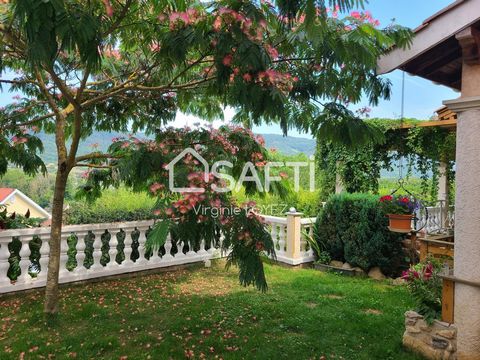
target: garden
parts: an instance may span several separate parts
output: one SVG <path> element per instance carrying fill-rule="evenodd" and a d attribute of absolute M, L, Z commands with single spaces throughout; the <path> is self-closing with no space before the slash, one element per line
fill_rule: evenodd
<path fill-rule="evenodd" d="M 221 262 L 210 269 L 198 268 L 66 287 L 61 288 L 61 316 L 52 324 L 45 322 L 42 312 L 42 292 L 36 291 L 21 297 L 11 296 L 0 300 L 2 359 L 57 358 L 103 359 L 214 358 L 234 359 L 253 358 L 343 359 L 421 359 L 402 350 L 401 337 L 403 332 L 404 312 L 414 305 L 405 288 L 388 283 L 352 278 L 305 269 L 292 270 L 275 265 L 266 265 L 266 275 L 269 280 L 269 291 L 262 295 L 253 289 L 239 287 L 235 270 L 225 271 Z"/>
<path fill-rule="evenodd" d="M 391 97 L 392 82 L 377 75 L 378 60 L 394 49 L 410 49 L 415 33 L 393 21 L 383 27 L 361 0 L 249 1 L 140 1 L 14 0 L 0 2 L 0 73 L 0 84 L 15 95 L 0 111 L 0 180 L 7 189 L 20 189 L 52 214 L 48 219 L 33 218 L 29 211 L 11 211 L 12 203 L 0 204 L 0 350 L 2 359 L 30 358 L 133 359 L 182 358 L 421 359 L 416 353 L 449 360 L 456 350 L 451 271 L 453 252 L 456 136 L 451 130 L 413 119 L 370 119 L 370 108 Z M 303 153 L 288 155 L 266 146 L 265 139 L 253 130 L 262 125 L 277 125 L 286 137 L 292 129 L 309 134 L 316 140 L 315 159 Z M 196 117 L 201 122 L 181 127 L 172 125 L 179 115 Z M 85 144 L 100 134 L 117 134 L 106 144 Z M 382 175 L 399 171 L 399 177 Z"/>

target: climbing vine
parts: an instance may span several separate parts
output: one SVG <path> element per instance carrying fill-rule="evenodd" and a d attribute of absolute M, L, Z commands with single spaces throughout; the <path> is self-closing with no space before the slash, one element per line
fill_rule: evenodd
<path fill-rule="evenodd" d="M 438 127 L 413 127 L 402 129 L 400 120 L 384 119 L 370 119 L 366 122 L 382 131 L 385 138 L 384 142 L 377 144 L 370 144 L 353 149 L 329 142 L 317 142 L 317 156 L 321 177 L 322 198 L 325 198 L 335 191 L 336 174 L 340 175 L 344 190 L 351 193 L 358 192 L 367 192 L 378 193 L 381 170 L 393 171 L 397 165 L 399 159 L 403 159 L 404 170 L 402 175 L 407 179 L 413 175 L 419 176 L 421 180 L 421 196 L 430 201 L 436 200 L 439 175 L 439 163 L 444 162 L 448 165 L 446 169 L 451 188 L 453 187 L 454 175 L 455 147 L 455 133 L 447 129 Z M 413 119 L 405 119 L 402 124 L 416 125 L 421 121 Z"/>

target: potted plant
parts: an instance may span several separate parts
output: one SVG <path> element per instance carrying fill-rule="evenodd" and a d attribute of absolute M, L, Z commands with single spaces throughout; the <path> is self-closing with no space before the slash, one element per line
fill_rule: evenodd
<path fill-rule="evenodd" d="M 389 219 L 389 230 L 393 232 L 404 233 L 409 233 L 412 229 L 412 221 L 414 218 L 414 213 L 418 206 L 418 202 L 410 197 L 402 195 L 388 195 L 380 197 L 380 203 L 383 210 Z"/>
<path fill-rule="evenodd" d="M 29 209 L 24 216 L 16 214 L 15 212 L 10 215 L 7 211 L 7 207 L 4 205 L 0 205 L 0 231 L 11 229 L 29 228 L 34 227 L 39 227 L 43 219 L 31 218 L 30 215 Z"/>

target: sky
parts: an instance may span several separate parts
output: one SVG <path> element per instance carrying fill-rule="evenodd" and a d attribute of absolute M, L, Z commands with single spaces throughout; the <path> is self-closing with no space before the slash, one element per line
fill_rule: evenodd
<path fill-rule="evenodd" d="M 394 19 L 398 24 L 412 28 L 419 26 L 423 21 L 436 12 L 450 4 L 453 0 L 370 0 L 365 8 L 372 12 L 373 16 L 381 21 L 381 25 L 388 25 Z M 428 119 L 434 114 L 435 110 L 442 106 L 442 101 L 458 97 L 459 94 L 444 86 L 436 85 L 429 81 L 407 75 L 405 85 L 405 117 L 423 119 Z M 371 117 L 400 118 L 401 104 L 402 72 L 396 71 L 385 76 L 392 81 L 392 98 L 388 101 L 381 101 L 377 107 L 372 108 Z M 278 125 L 264 125 L 253 128 L 256 133 L 282 134 Z M 173 125 L 178 126 L 191 125 L 199 120 L 193 117 L 178 114 Z M 12 94 L 7 92 L 4 90 L 0 95 L 0 106 L 12 101 Z M 310 135 L 291 130 L 288 135 L 311 138 Z M 228 121 L 233 115 L 233 111 L 227 109 L 224 118 Z M 364 103 L 357 106 L 361 107 L 368 104 Z"/>
<path fill-rule="evenodd" d="M 413 29 L 420 25 L 423 21 L 438 11 L 451 4 L 454 0 L 370 0 L 365 8 L 372 12 L 373 16 L 381 21 L 381 25 L 388 25 L 394 18 L 396 23 Z M 433 115 L 435 111 L 442 106 L 442 101 L 457 98 L 459 94 L 448 88 L 417 77 L 414 77 L 407 74 L 405 84 L 405 117 L 409 118 L 428 119 Z M 371 117 L 392 118 L 400 118 L 401 109 L 402 71 L 396 71 L 385 76 L 392 81 L 392 98 L 388 101 L 381 101 L 377 107 L 372 108 Z M 278 126 L 260 126 L 253 130 L 258 133 L 268 133 L 281 134 L 282 132 Z M 310 138 L 309 134 L 301 134 L 292 130 L 288 135 Z M 358 106 L 359 107 L 366 105 L 366 103 Z"/>

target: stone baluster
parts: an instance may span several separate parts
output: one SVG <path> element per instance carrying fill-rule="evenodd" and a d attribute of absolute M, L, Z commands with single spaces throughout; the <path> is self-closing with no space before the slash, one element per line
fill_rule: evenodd
<path fill-rule="evenodd" d="M 188 246 L 189 250 L 185 255 L 187 258 L 191 258 L 196 257 L 196 253 L 193 248 L 194 246 L 194 245 L 189 243 Z"/>
<path fill-rule="evenodd" d="M 70 236 L 72 234 L 68 233 L 63 233 L 61 234 L 60 255 L 59 274 L 59 278 L 61 279 L 69 276 L 71 274 L 70 273 L 67 268 L 68 256 L 68 244 L 67 240 Z"/>
<path fill-rule="evenodd" d="M 11 285 L 10 280 L 7 276 L 7 273 L 10 266 L 8 260 L 10 256 L 10 252 L 8 248 L 8 244 L 10 243 L 11 239 L 8 239 L 9 242 L 7 242 L 7 239 L 3 238 L 1 243 L 0 244 L 0 289 L 9 287 Z"/>
<path fill-rule="evenodd" d="M 213 241 L 210 243 L 210 247 L 207 251 L 207 252 L 211 258 L 212 257 L 213 257 L 215 250 L 214 244 Z M 206 247 L 206 242 L 205 245 Z"/>
<path fill-rule="evenodd" d="M 44 235 L 40 235 L 39 237 L 42 243 L 41 245 L 40 252 L 40 257 L 39 262 L 40 268 L 40 272 L 37 277 L 38 281 L 46 281 L 48 269 L 49 255 L 50 248 L 49 243 L 50 234 L 46 234 Z"/>
<path fill-rule="evenodd" d="M 30 282 L 32 278 L 29 273 L 29 268 L 31 264 L 30 257 L 31 252 L 29 246 L 29 242 L 33 237 L 29 235 L 27 236 L 20 236 L 19 239 L 21 242 L 21 248 L 19 252 L 20 259 L 19 264 L 20 269 L 21 273 L 16 281 Z"/>
<path fill-rule="evenodd" d="M 172 242 L 170 234 L 167 237 L 167 238 L 164 245 L 165 253 L 162 258 L 162 262 L 171 262 L 175 259 L 174 258 L 171 253 L 172 247 Z"/>
<path fill-rule="evenodd" d="M 153 263 L 157 264 L 161 262 L 162 258 L 159 254 L 159 250 L 161 250 L 157 247 L 152 249 L 152 253 L 149 260 L 149 263 Z M 149 230 L 152 228 L 150 227 L 147 229 Z M 168 241 L 168 240 L 169 239 L 165 240 Z"/>
<path fill-rule="evenodd" d="M 108 253 L 109 257 L 109 261 L 106 267 L 108 270 L 114 269 L 118 267 L 118 263 L 115 261 L 117 253 L 117 247 L 118 243 L 117 234 L 112 231 L 110 234 L 111 236 L 109 242 L 109 248 Z"/>
<path fill-rule="evenodd" d="M 148 263 L 148 261 L 145 257 L 146 247 L 146 232 L 148 229 L 148 227 L 137 227 L 137 228 L 139 232 L 139 236 L 138 240 L 139 244 L 138 250 L 139 254 L 139 258 L 137 259 L 137 263 L 140 265 L 144 265 Z"/>
<path fill-rule="evenodd" d="M 177 253 L 174 255 L 176 260 L 181 260 L 186 258 L 186 256 L 183 252 L 184 243 L 179 241 L 177 241 Z"/>
<path fill-rule="evenodd" d="M 77 238 L 76 251 L 76 259 L 77 265 L 75 269 L 74 270 L 75 275 L 78 276 L 85 274 L 87 270 L 84 265 L 85 257 L 86 257 L 85 252 L 86 247 L 85 240 L 86 235 L 87 237 L 87 232 L 77 232 L 76 234 Z"/>
<path fill-rule="evenodd" d="M 300 243 L 300 253 L 303 254 L 307 251 L 307 244 L 305 231 L 308 231 L 308 228 L 305 226 L 301 226 Z"/>
<path fill-rule="evenodd" d="M 275 250 L 277 251 L 279 250 L 278 239 L 278 228 L 277 224 L 272 222 L 270 225 L 271 227 L 270 233 L 271 235 Z"/>
<path fill-rule="evenodd" d="M 285 253 L 286 239 L 286 226 L 282 224 L 280 225 L 279 225 L 278 244 L 279 248 L 278 251 L 279 254 L 283 254 Z"/>
<path fill-rule="evenodd" d="M 202 256 L 200 257 L 204 258 L 208 257 L 209 254 L 205 248 L 206 247 L 206 243 L 205 239 L 202 238 L 200 243 L 200 247 L 198 252 L 195 254 L 198 256 Z"/>
<path fill-rule="evenodd" d="M 127 228 L 123 230 L 125 231 L 124 247 L 124 253 L 125 259 L 122 261 L 121 266 L 124 267 L 128 267 L 133 266 L 134 262 L 131 260 L 132 248 L 133 239 L 132 238 L 132 232 L 135 230 L 131 228 Z"/>
<path fill-rule="evenodd" d="M 91 270 L 96 271 L 100 271 L 104 268 L 103 267 L 100 262 L 101 257 L 102 253 L 101 249 L 102 245 L 101 237 L 104 231 L 98 230 L 92 232 L 94 236 L 93 249 L 93 264 L 90 269 Z"/>

